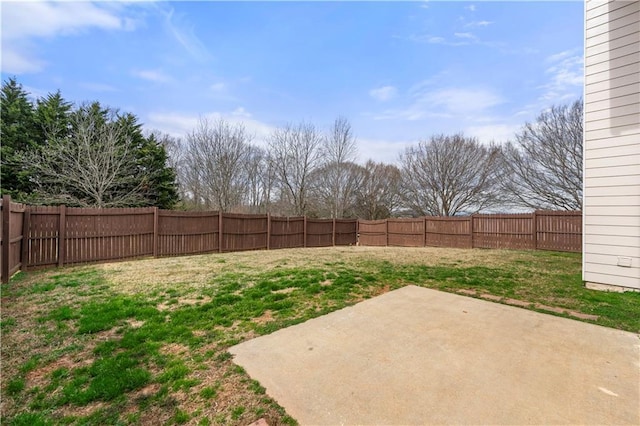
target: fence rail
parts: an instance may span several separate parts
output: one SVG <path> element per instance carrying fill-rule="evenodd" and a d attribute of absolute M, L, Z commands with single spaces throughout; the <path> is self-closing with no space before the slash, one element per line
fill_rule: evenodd
<path fill-rule="evenodd" d="M 2 211 L 0 270 L 3 282 L 7 282 L 10 276 L 19 270 L 146 257 L 175 256 L 214 252 L 347 245 L 420 247 L 427 246 L 468 248 L 472 247 L 572 251 L 580 251 L 582 242 L 582 217 L 580 212 L 553 212 L 539 211 L 532 214 L 504 215 L 475 215 L 467 217 L 428 217 L 412 219 L 392 219 L 373 221 L 350 219 L 314 219 L 303 217 L 273 217 L 269 215 L 245 215 L 214 212 L 183 212 L 144 208 L 95 209 L 24 205 L 12 202 L 9 196 L 3 196 L 0 206 Z"/>

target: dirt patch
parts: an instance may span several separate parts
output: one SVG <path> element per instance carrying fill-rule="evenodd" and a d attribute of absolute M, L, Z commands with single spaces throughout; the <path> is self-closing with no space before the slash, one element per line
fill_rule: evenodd
<path fill-rule="evenodd" d="M 93 363 L 94 359 L 88 356 L 84 357 L 79 354 L 75 354 L 74 356 L 68 355 L 63 356 L 60 358 L 39 368 L 37 368 L 27 373 L 26 377 L 27 383 L 29 387 L 36 386 L 42 387 L 48 383 L 49 377 L 53 371 L 63 368 L 70 370 L 81 367 L 89 366 Z"/>
<path fill-rule="evenodd" d="M 173 311 L 180 308 L 184 306 L 193 306 L 210 302 L 212 299 L 209 297 L 202 296 L 197 298 L 187 297 L 182 297 L 177 299 L 177 301 L 165 301 L 156 305 L 156 309 L 162 312 L 167 311 Z"/>
<path fill-rule="evenodd" d="M 374 292 L 372 294 L 373 297 L 381 295 L 387 293 L 391 290 L 390 286 L 387 284 L 380 288 L 376 288 Z"/>
<path fill-rule="evenodd" d="M 565 314 L 566 310 L 562 308 L 554 307 L 545 305 L 538 303 L 536 305 L 535 303 L 535 308 L 547 311 L 561 314 Z"/>
<path fill-rule="evenodd" d="M 178 300 L 178 304 L 181 305 L 187 305 L 191 306 L 210 302 L 212 300 L 210 297 L 206 297 L 192 298 L 184 297 L 186 298 L 179 298 Z"/>
<path fill-rule="evenodd" d="M 138 328 L 143 327 L 141 326 L 145 324 L 145 321 L 138 320 L 132 319 L 130 319 L 126 321 L 132 328 Z"/>
<path fill-rule="evenodd" d="M 489 294 L 481 294 L 480 297 L 487 300 L 496 301 L 501 301 L 503 298 L 500 296 L 493 295 Z"/>
<path fill-rule="evenodd" d="M 252 323 L 253 322 L 257 324 L 262 325 L 269 322 L 273 320 L 273 314 L 271 310 L 267 310 L 259 317 L 252 319 Z"/>
<path fill-rule="evenodd" d="M 187 346 L 180 344 L 175 343 L 171 343 L 169 344 L 163 345 L 160 351 L 162 354 L 169 355 L 179 356 L 188 353 L 189 349 Z"/>
<path fill-rule="evenodd" d="M 585 320 L 591 320 L 595 321 L 598 320 L 599 316 L 598 315 L 586 314 L 578 312 L 572 311 L 570 311 L 569 314 L 574 317 Z"/>
<path fill-rule="evenodd" d="M 298 289 L 294 287 L 288 287 L 288 288 L 277 290 L 273 290 L 272 293 L 279 294 L 289 294 Z"/>
<path fill-rule="evenodd" d="M 66 405 L 57 410 L 57 414 L 61 415 L 63 417 L 71 416 L 76 417 L 83 417 L 88 416 L 100 409 L 101 409 L 107 406 L 104 402 L 96 401 L 83 406 Z"/>
<path fill-rule="evenodd" d="M 504 300 L 504 302 L 510 305 L 512 305 L 522 307 L 528 307 L 532 304 L 529 302 L 523 301 L 515 299 L 508 298 Z"/>

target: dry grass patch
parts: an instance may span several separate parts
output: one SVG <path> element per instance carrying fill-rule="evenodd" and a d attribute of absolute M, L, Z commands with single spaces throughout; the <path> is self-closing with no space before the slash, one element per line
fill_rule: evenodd
<path fill-rule="evenodd" d="M 430 266 L 447 265 L 499 267 L 522 257 L 521 252 L 503 250 L 459 249 L 429 247 L 421 248 L 345 246 L 320 248 L 270 250 L 202 255 L 176 258 L 145 259 L 137 261 L 98 265 L 94 266 L 105 272 L 109 283 L 114 291 L 129 294 L 147 293 L 169 289 L 190 292 L 209 287 L 216 277 L 229 273 L 245 273 L 250 276 L 257 272 L 262 273 L 280 269 L 312 268 L 325 267 L 327 263 L 340 262 L 347 266 L 357 266 L 364 261 L 373 262 L 385 261 L 400 265 L 417 264 Z"/>

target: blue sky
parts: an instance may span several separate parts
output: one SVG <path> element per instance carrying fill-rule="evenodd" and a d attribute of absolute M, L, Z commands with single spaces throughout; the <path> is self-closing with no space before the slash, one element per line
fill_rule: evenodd
<path fill-rule="evenodd" d="M 583 3 L 579 1 L 562 2 L 486 1 L 472 2 L 418 1 L 404 2 L 1 2 L 2 46 L 1 66 L 3 80 L 14 75 L 35 97 L 60 89 L 65 98 L 76 103 L 93 100 L 137 114 L 147 129 L 156 129 L 181 137 L 194 128 L 199 117 L 224 118 L 233 122 L 242 121 L 261 145 L 275 127 L 306 120 L 326 129 L 339 114 L 349 118 L 359 141 L 359 159 L 394 162 L 405 147 L 433 134 L 463 132 L 484 142 L 508 140 L 526 122 L 551 105 L 569 103 L 583 94 Z"/>

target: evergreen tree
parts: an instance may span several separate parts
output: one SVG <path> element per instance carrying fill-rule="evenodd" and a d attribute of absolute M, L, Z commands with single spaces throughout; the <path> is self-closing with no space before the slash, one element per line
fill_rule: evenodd
<path fill-rule="evenodd" d="M 142 131 L 142 126 L 135 115 L 127 112 L 119 117 L 118 122 L 132 142 L 132 154 L 135 158 L 137 181 L 140 185 L 145 198 L 145 204 L 171 210 L 178 200 L 178 196 L 175 171 L 168 166 L 168 157 L 164 146 L 152 135 L 145 137 Z"/>
<path fill-rule="evenodd" d="M 152 191 L 147 196 L 152 205 L 165 209 L 170 209 L 174 207 L 179 200 L 179 196 L 177 186 L 177 175 L 175 170 L 168 166 L 168 156 L 164 145 L 157 140 L 152 133 L 145 141 L 138 153 L 143 164 L 145 164 L 147 174 Z"/>
<path fill-rule="evenodd" d="M 58 138 L 68 136 L 71 129 L 71 120 L 70 116 L 72 111 L 72 103 L 65 101 L 62 97 L 60 91 L 55 92 L 57 93 L 47 95 L 46 98 L 38 99 L 35 110 L 35 119 L 38 133 L 37 138 L 40 143 L 46 142 L 48 137 Z"/>
<path fill-rule="evenodd" d="M 20 159 L 23 154 L 34 149 L 38 142 L 34 108 L 28 98 L 28 94 L 14 78 L 10 78 L 3 83 L 0 95 L 0 140 L 1 144 L 0 153 L 0 192 L 11 195 L 18 200 L 23 198 L 33 189 L 29 179 L 28 171 L 23 170 Z"/>

